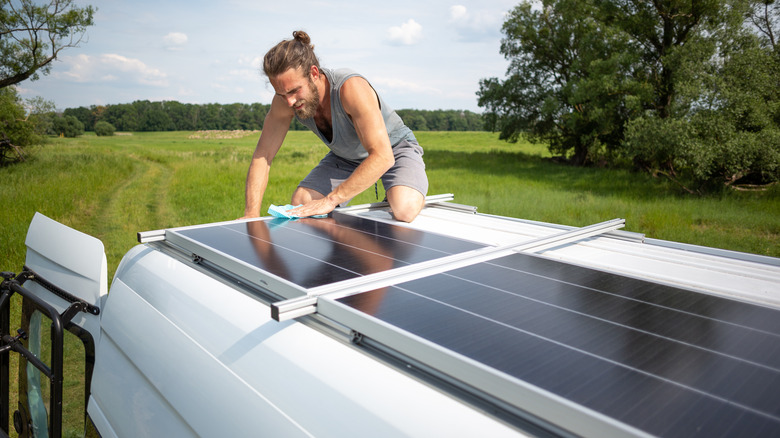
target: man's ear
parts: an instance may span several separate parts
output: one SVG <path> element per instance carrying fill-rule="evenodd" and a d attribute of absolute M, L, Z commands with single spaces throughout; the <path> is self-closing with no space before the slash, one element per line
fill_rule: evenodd
<path fill-rule="evenodd" d="M 318 67 L 314 65 L 313 64 L 310 68 L 310 78 L 314 81 L 316 81 L 318 78 L 320 74 L 320 71 Z"/>

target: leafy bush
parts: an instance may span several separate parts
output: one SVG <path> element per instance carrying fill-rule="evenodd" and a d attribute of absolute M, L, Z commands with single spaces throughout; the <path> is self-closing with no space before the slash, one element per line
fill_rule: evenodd
<path fill-rule="evenodd" d="M 49 101 L 39 96 L 25 100 L 24 106 L 28 115 L 27 121 L 32 123 L 38 138 L 36 142 L 41 143 L 45 142 L 46 136 L 52 134 L 52 128 L 54 119 L 58 117 L 56 113 L 56 107 L 53 101 Z"/>
<path fill-rule="evenodd" d="M 35 124 L 26 119 L 26 112 L 13 86 L 0 89 L 0 140 L 5 140 L 16 146 L 22 147 L 37 143 L 41 140 L 40 136 L 36 135 Z"/>
<path fill-rule="evenodd" d="M 83 134 L 84 132 L 84 124 L 75 117 L 73 116 L 66 116 L 55 118 L 53 128 L 56 135 L 73 138 Z"/>
<path fill-rule="evenodd" d="M 777 86 L 777 79 L 780 75 L 780 57 L 759 45 L 759 40 L 751 35 L 740 35 L 731 45 L 724 48 L 718 64 L 710 69 L 693 70 L 681 81 L 678 94 L 681 102 L 688 102 L 677 117 L 661 118 L 646 114 L 627 123 L 624 145 L 626 154 L 634 159 L 634 163 L 655 174 L 664 175 L 694 193 L 702 193 L 717 187 L 756 188 L 780 181 L 780 90 Z"/>
<path fill-rule="evenodd" d="M 94 125 L 94 130 L 97 136 L 113 136 L 116 130 L 116 128 L 111 123 L 104 121 L 99 121 Z"/>

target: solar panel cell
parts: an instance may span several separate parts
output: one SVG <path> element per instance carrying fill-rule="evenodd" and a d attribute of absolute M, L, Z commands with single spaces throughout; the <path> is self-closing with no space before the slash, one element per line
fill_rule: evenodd
<path fill-rule="evenodd" d="M 269 273 L 307 289 L 384 271 L 406 265 L 478 248 L 482 245 L 403 227 L 344 215 L 334 215 L 334 218 L 289 220 L 277 219 L 221 224 L 175 230 L 168 239 L 185 246 L 196 254 L 204 248 L 219 252 L 225 258 L 216 263 L 228 267 L 234 259 L 249 266 L 259 275 Z"/>
<path fill-rule="evenodd" d="M 382 289 L 339 299 L 342 303 L 528 383 L 653 434 L 668 436 L 727 436 L 730 430 L 780 434 L 780 369 L 775 352 L 780 345 L 780 330 L 775 330 L 780 311 L 588 269 L 580 268 L 532 256 L 518 254 Z M 360 304 L 372 299 L 376 305 L 369 311 Z"/>

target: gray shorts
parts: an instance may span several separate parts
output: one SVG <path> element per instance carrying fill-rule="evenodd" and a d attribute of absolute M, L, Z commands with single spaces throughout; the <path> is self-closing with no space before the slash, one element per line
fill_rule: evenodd
<path fill-rule="evenodd" d="M 393 187 L 398 185 L 411 187 L 426 196 L 428 188 L 428 180 L 425 171 L 425 165 L 422 158 L 423 150 L 417 143 L 404 140 L 393 148 L 395 163 L 381 178 L 383 186 L 386 191 Z M 314 190 L 325 196 L 331 192 L 352 174 L 360 163 L 339 157 L 330 151 L 311 172 L 298 185 L 302 187 Z"/>

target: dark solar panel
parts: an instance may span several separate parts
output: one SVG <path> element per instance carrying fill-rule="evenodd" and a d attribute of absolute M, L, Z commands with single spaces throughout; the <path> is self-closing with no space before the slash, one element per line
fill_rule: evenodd
<path fill-rule="evenodd" d="M 550 392 L 649 433 L 661 436 L 780 436 L 780 311 L 755 305 L 579 267 L 532 256 L 519 254 L 344 298 L 337 301 Z"/>
<path fill-rule="evenodd" d="M 311 288 L 433 259 L 482 247 L 482 245 L 396 225 L 349 216 L 336 214 L 333 218 L 288 220 L 278 219 L 231 223 L 177 230 L 172 233 L 185 237 L 188 248 L 197 254 L 199 247 L 206 247 L 243 262 L 264 272 L 270 273 L 305 288 Z"/>

